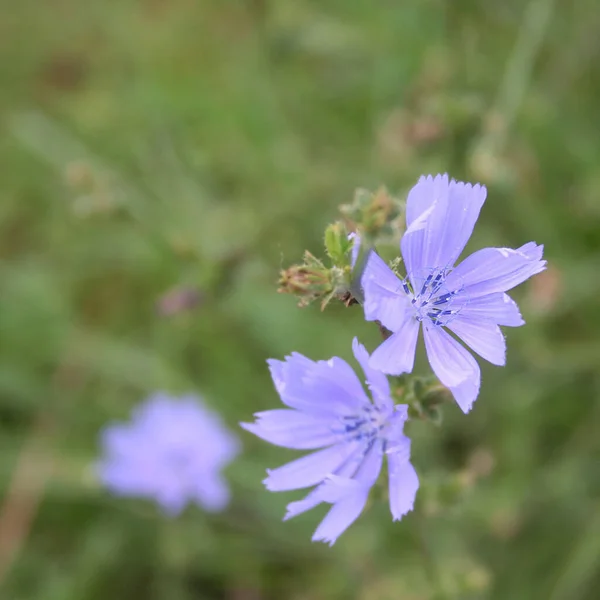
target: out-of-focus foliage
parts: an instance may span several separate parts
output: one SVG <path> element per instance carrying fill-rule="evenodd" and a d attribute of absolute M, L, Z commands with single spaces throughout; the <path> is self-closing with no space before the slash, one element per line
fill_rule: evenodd
<path fill-rule="evenodd" d="M 560 600 L 595 599 L 600 583 L 600 137 L 598 133 L 600 17 L 596 2 L 492 1 L 127 0 L 108 2 L 3 0 L 0 33 L 0 597 L 9 600 L 274 600 L 471 598 Z M 417 511 L 393 525 L 384 498 L 374 495 L 369 508 L 332 549 L 308 541 L 320 517 L 315 511 L 288 523 L 279 522 L 293 494 L 268 494 L 261 485 L 265 467 L 282 464 L 295 455 L 243 435 L 245 455 L 227 471 L 236 497 L 229 510 L 216 518 L 191 508 L 179 520 L 167 521 L 148 503 L 113 499 L 97 488 L 88 466 L 97 453 L 97 432 L 108 421 L 125 418 L 132 406 L 153 390 L 200 391 L 231 426 L 278 404 L 264 361 L 295 350 L 314 358 L 349 357 L 354 334 L 372 350 L 380 338 L 376 326 L 364 322 L 360 309 L 332 302 L 324 314 L 316 304 L 299 310 L 293 298 L 275 293 L 279 269 L 299 260 L 305 248 L 322 257 L 324 228 L 359 187 L 376 189 L 382 184 L 400 198 L 422 173 L 446 171 L 457 178 L 486 183 L 490 193 L 469 249 L 491 245 L 516 247 L 530 240 L 545 244 L 550 269 L 515 292 L 528 325 L 508 332 L 508 367 L 483 366 L 482 394 L 468 417 L 447 406 L 443 428 L 412 422 L 413 458 L 422 480 Z M 428 373 L 422 355 L 417 372 Z"/>

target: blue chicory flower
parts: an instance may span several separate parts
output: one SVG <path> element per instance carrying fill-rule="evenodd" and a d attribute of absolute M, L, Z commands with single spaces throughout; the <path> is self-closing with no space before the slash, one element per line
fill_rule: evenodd
<path fill-rule="evenodd" d="M 229 502 L 230 494 L 228 486 L 221 474 L 221 469 L 236 457 L 240 448 L 238 438 L 226 428 L 218 415 L 204 406 L 199 397 L 188 395 L 178 398 L 161 392 L 153 394 L 145 403 L 133 410 L 131 422 L 109 425 L 103 430 L 101 438 L 102 456 L 96 470 L 102 483 L 115 495 L 152 498 L 159 504 L 167 515 L 174 516 L 180 513 L 188 502 L 196 503 L 208 511 L 221 511 Z"/>
<path fill-rule="evenodd" d="M 406 278 L 400 279 L 375 252 L 370 252 L 361 280 L 364 292 L 364 310 L 366 320 L 378 320 L 394 334 L 373 351 L 369 367 L 394 375 L 412 371 L 419 329 L 422 323 L 426 350 L 431 367 L 441 382 L 449 388 L 463 412 L 467 413 L 478 395 L 480 384 L 480 369 L 475 359 L 447 330 L 451 331 L 481 357 L 496 365 L 505 365 L 505 340 L 499 325 L 516 327 L 524 324 L 517 305 L 505 292 L 545 269 L 546 261 L 542 260 L 543 246 L 530 242 L 515 250 L 506 248 L 485 248 L 470 255 L 455 267 L 456 262 L 471 235 L 486 196 L 486 187 L 447 179 L 448 175 L 422 176 L 408 194 L 406 210 L 406 229 L 401 242 L 401 250 L 406 268 Z"/>
<path fill-rule="evenodd" d="M 269 491 L 285 491 L 316 486 L 304 499 L 288 504 L 285 520 L 309 510 L 323 502 L 333 505 L 313 535 L 313 541 L 325 541 L 331 545 L 358 517 L 366 504 L 368 494 L 380 474 L 384 453 L 387 457 L 389 476 L 389 500 L 393 520 L 398 520 L 412 509 L 419 483 L 415 470 L 409 461 L 411 441 L 402 433 L 407 416 L 407 405 L 394 405 L 386 376 L 370 367 L 368 352 L 355 338 L 353 345 L 354 354 L 364 371 L 372 397 L 372 402 L 354 371 L 344 360 L 334 357 L 327 361 L 313 361 L 295 352 L 284 361 L 268 360 L 275 387 L 287 408 L 257 413 L 255 423 L 241 423 L 242 427 L 270 443 L 292 449 L 322 449 L 268 472 L 264 484 Z"/>

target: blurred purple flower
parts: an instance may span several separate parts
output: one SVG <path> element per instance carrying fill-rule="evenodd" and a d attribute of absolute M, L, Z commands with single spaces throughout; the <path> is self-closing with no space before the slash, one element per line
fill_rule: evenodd
<path fill-rule="evenodd" d="M 448 175 L 422 176 L 408 194 L 406 212 L 406 230 L 400 244 L 408 275 L 401 280 L 375 253 L 371 253 L 361 280 L 365 297 L 364 308 L 366 320 L 378 320 L 394 334 L 374 351 L 370 360 L 370 366 L 385 373 L 396 375 L 412 371 L 420 323 L 422 323 L 426 350 L 432 368 L 442 383 L 449 388 L 463 412 L 469 412 L 478 394 L 480 385 L 480 369 L 472 355 L 445 330 L 451 331 L 481 357 L 496 365 L 505 365 L 505 339 L 498 325 L 517 327 L 524 324 L 517 305 L 505 292 L 545 269 L 546 261 L 542 260 L 543 247 L 531 242 L 515 250 L 506 248 L 486 248 L 473 253 L 454 268 L 455 263 L 470 237 L 486 196 L 486 187 L 447 179 Z"/>
<path fill-rule="evenodd" d="M 315 362 L 295 352 L 284 361 L 269 360 L 271 375 L 282 401 L 290 409 L 278 409 L 257 413 L 255 423 L 241 423 L 242 427 L 270 443 L 293 449 L 322 449 L 269 472 L 263 484 L 271 491 L 283 491 L 316 486 L 304 499 L 288 504 L 285 520 L 309 510 L 323 502 L 334 505 L 313 534 L 313 541 L 324 541 L 333 544 L 363 511 L 370 489 L 379 477 L 384 453 L 388 460 L 390 506 L 393 520 L 398 520 L 412 509 L 419 482 L 415 471 L 409 461 L 411 441 L 402 433 L 407 416 L 407 405 L 394 405 L 386 376 L 368 366 L 369 355 L 355 338 L 353 345 L 354 355 L 364 370 L 373 401 L 369 397 L 352 368 L 340 358 Z"/>
<path fill-rule="evenodd" d="M 224 425 L 218 415 L 204 406 L 198 397 L 189 394 L 178 399 L 158 391 L 134 411 L 130 423 L 109 425 L 102 433 L 102 456 L 97 468 L 100 480 L 113 494 L 121 496 L 148 497 L 154 499 L 170 517 L 181 512 L 188 502 L 194 502 L 207 511 L 220 511 L 228 504 L 230 496 L 228 485 L 220 473 L 221 469 L 235 458 L 239 451 L 239 441 Z"/>
<path fill-rule="evenodd" d="M 160 316 L 169 317 L 179 314 L 183 312 L 190 311 L 199 306 L 202 302 L 204 298 L 202 293 L 198 290 L 190 287 L 180 286 L 171 289 L 160 297 L 156 304 L 156 310 Z"/>

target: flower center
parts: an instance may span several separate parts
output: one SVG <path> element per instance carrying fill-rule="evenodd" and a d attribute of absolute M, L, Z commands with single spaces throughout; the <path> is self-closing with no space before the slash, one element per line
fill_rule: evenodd
<path fill-rule="evenodd" d="M 174 447 L 165 449 L 164 457 L 167 467 L 173 471 L 181 474 L 187 472 L 190 468 L 193 462 L 189 449 Z"/>
<path fill-rule="evenodd" d="M 340 418 L 338 423 L 334 427 L 334 432 L 339 434 L 348 440 L 372 441 L 379 435 L 388 423 L 388 418 L 377 406 L 371 405 L 366 405 L 357 415 L 347 415 Z"/>
<path fill-rule="evenodd" d="M 415 283 L 414 288 L 408 277 L 402 280 L 402 286 L 415 310 L 415 317 L 419 322 L 427 319 L 435 326 L 445 326 L 459 314 L 465 304 L 464 299 L 456 297 L 462 289 L 450 290 L 445 286 L 445 279 L 451 269 L 442 268 L 433 270 L 413 278 Z"/>

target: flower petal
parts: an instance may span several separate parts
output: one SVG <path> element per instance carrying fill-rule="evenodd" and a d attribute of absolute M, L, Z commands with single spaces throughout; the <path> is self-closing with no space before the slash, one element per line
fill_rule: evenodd
<path fill-rule="evenodd" d="M 376 251 L 372 250 L 369 255 L 362 277 L 363 283 L 367 279 L 374 278 L 379 284 L 383 288 L 388 291 L 393 292 L 397 291 L 400 287 L 400 280 L 394 272 L 384 260 L 378 255 Z"/>
<path fill-rule="evenodd" d="M 365 267 L 361 276 L 361 280 L 373 277 L 377 279 L 384 288 L 394 291 L 398 286 L 398 278 L 383 259 L 377 253 L 374 249 L 371 249 Z M 349 234 L 349 238 L 354 240 L 353 246 L 351 252 L 351 264 L 353 268 L 358 258 L 361 245 L 361 237 L 355 232 Z"/>
<path fill-rule="evenodd" d="M 330 360 L 317 362 L 318 371 L 318 375 L 324 383 L 326 381 L 330 384 L 344 391 L 347 397 L 345 403 L 357 407 L 362 406 L 367 398 L 362 384 L 352 367 L 345 361 L 338 357 L 332 357 Z"/>
<path fill-rule="evenodd" d="M 362 277 L 362 283 L 364 294 L 364 308 L 366 320 L 378 320 L 390 331 L 397 331 L 408 317 L 414 314 L 414 310 L 406 294 L 402 288 L 402 283 L 392 269 L 373 251 L 370 255 Z"/>
<path fill-rule="evenodd" d="M 333 545 L 338 537 L 358 518 L 365 506 L 369 491 L 379 476 L 381 470 L 383 455 L 382 449 L 383 443 L 381 439 L 377 439 L 372 443 L 363 460 L 354 478 L 338 477 L 334 476 L 327 479 L 323 487 L 322 496 L 325 501 L 334 503 L 332 508 L 323 520 L 313 535 L 313 541 L 323 541 Z"/>
<path fill-rule="evenodd" d="M 180 404 L 179 399 L 170 396 L 164 392 L 159 391 L 151 394 L 144 403 L 135 407 L 132 412 L 132 421 L 137 427 L 148 426 L 152 427 L 156 422 L 166 418 L 172 418 L 173 414 L 178 414 L 178 408 Z"/>
<path fill-rule="evenodd" d="M 317 415 L 286 409 L 278 409 L 255 413 L 256 423 L 240 423 L 241 427 L 270 443 L 292 449 L 313 449 L 331 445 L 339 441 L 339 436 L 333 432 L 331 420 Z"/>
<path fill-rule="evenodd" d="M 333 417 L 345 414 L 359 408 L 369 401 L 361 384 L 351 367 L 342 359 L 335 357 L 327 361 L 314 362 L 300 354 L 294 353 L 283 362 L 272 359 L 268 361 L 274 383 L 283 403 L 292 408 L 316 415 Z"/>
<path fill-rule="evenodd" d="M 448 205 L 442 227 L 444 237 L 440 242 L 439 264 L 454 264 L 465 247 L 472 233 L 487 195 L 487 190 L 484 185 L 467 183 L 452 180 L 449 185 L 448 198 Z"/>
<path fill-rule="evenodd" d="M 471 348 L 483 358 L 495 365 L 502 366 L 506 363 L 506 343 L 503 333 L 497 325 L 488 320 L 461 314 L 450 322 L 447 326 Z"/>
<path fill-rule="evenodd" d="M 106 427 L 101 433 L 101 443 L 104 453 L 109 456 L 126 459 L 130 456 L 135 456 L 139 452 L 140 440 L 143 440 L 143 436 L 140 436 L 137 430 L 130 425 L 114 424 Z"/>
<path fill-rule="evenodd" d="M 336 503 L 348 495 L 360 491 L 368 492 L 378 478 L 381 471 L 383 460 L 383 440 L 379 438 L 371 443 L 363 458 L 358 465 L 358 469 L 354 477 L 335 474 L 328 475 L 320 487 L 320 496 L 322 501 L 330 503 Z"/>
<path fill-rule="evenodd" d="M 393 409 L 393 404 L 388 378 L 380 371 L 376 370 L 369 366 L 369 355 L 364 346 L 360 344 L 357 338 L 354 338 L 352 347 L 355 358 L 361 366 L 365 374 L 368 386 L 372 393 L 375 404 L 383 408 Z"/>
<path fill-rule="evenodd" d="M 450 289 L 463 289 L 463 293 L 471 299 L 490 294 L 508 291 L 546 268 L 546 261 L 542 259 L 543 247 L 531 242 L 515 250 L 507 248 L 485 248 L 470 255 L 451 272 L 446 279 L 446 286 Z"/>
<path fill-rule="evenodd" d="M 312 538 L 313 541 L 322 541 L 333 545 L 337 539 L 358 517 L 364 509 L 368 495 L 368 491 L 362 490 L 354 493 L 335 503 L 318 527 Z"/>
<path fill-rule="evenodd" d="M 426 349 L 429 361 L 433 370 L 442 383 L 449 388 L 464 414 L 469 412 L 478 394 L 480 386 L 480 369 L 475 360 L 469 352 L 440 327 L 424 322 L 424 336 Z"/>
<path fill-rule="evenodd" d="M 394 522 L 400 519 L 413 509 L 414 503 L 419 485 L 419 480 L 416 472 L 411 463 L 400 455 L 392 453 L 388 455 L 389 487 L 389 496 L 390 508 Z"/>
<path fill-rule="evenodd" d="M 406 209 L 406 223 L 408 229 L 431 208 L 439 198 L 446 194 L 449 183 L 449 179 L 447 174 L 439 174 L 434 177 L 430 175 L 420 177 L 417 183 L 409 192 L 407 196 Z"/>
<path fill-rule="evenodd" d="M 333 474 L 326 478 L 321 487 L 321 495 L 322 501 L 333 504 L 341 500 L 351 494 L 353 494 L 359 491 L 365 491 L 365 486 L 355 479 L 350 477 L 344 477 Z M 367 485 L 366 490 L 370 489 Z"/>
<path fill-rule="evenodd" d="M 323 502 L 335 503 L 343 500 L 348 496 L 358 493 L 367 495 L 370 489 L 379 476 L 383 459 L 383 441 L 378 439 L 367 448 L 363 445 L 361 451 L 354 454 L 337 470 L 327 475 L 319 486 L 310 492 L 304 499 L 288 504 L 284 521 L 311 509 Z"/>
<path fill-rule="evenodd" d="M 353 523 L 363 510 L 370 490 L 378 478 L 381 470 L 383 455 L 382 449 L 383 445 L 382 439 L 378 439 L 371 444 L 354 478 L 330 476 L 323 485 L 322 496 L 325 501 L 334 503 L 334 505 L 318 527 L 313 537 L 313 541 L 322 541 L 329 542 L 331 546 L 341 534 Z"/>
<path fill-rule="evenodd" d="M 154 491 L 154 486 L 148 484 L 148 481 L 142 477 L 136 476 L 138 464 L 132 461 L 117 461 L 106 460 L 96 465 L 96 474 L 98 478 L 106 488 L 116 495 L 128 496 L 147 495 L 152 495 Z"/>
<path fill-rule="evenodd" d="M 267 471 L 268 476 L 263 482 L 267 489 L 271 491 L 283 491 L 304 488 L 320 483 L 330 474 L 335 472 L 347 459 L 355 456 L 358 460 L 359 454 L 364 447 L 364 443 L 352 441 L 335 445 L 302 457 L 275 469 Z"/>
<path fill-rule="evenodd" d="M 397 452 L 398 440 L 404 440 L 406 439 L 403 432 L 404 428 L 404 425 L 408 419 L 408 404 L 396 404 L 393 413 L 388 418 L 385 436 L 386 440 L 385 449 L 385 453 Z"/>
<path fill-rule="evenodd" d="M 224 479 L 220 476 L 216 475 L 210 477 L 206 476 L 198 480 L 195 487 L 194 496 L 199 505 L 208 512 L 218 512 L 223 510 L 228 504 L 230 500 L 230 491 L 228 486 Z"/>
<path fill-rule="evenodd" d="M 354 477 L 355 480 L 362 486 L 370 489 L 377 480 L 381 471 L 383 460 L 383 442 L 382 438 L 376 438 L 372 443 L 366 453 Z"/>
<path fill-rule="evenodd" d="M 402 327 L 407 320 L 414 316 L 414 307 L 411 305 L 408 297 L 401 288 L 401 282 L 394 274 L 395 280 L 395 287 L 392 292 L 384 285 L 382 285 L 381 280 L 375 277 L 371 277 L 367 279 L 363 279 L 364 301 L 364 307 L 365 319 L 369 321 L 379 320 L 389 331 L 395 332 L 402 328 Z"/>
<path fill-rule="evenodd" d="M 401 243 L 402 253 L 407 266 L 407 271 L 414 287 L 418 285 L 417 280 L 437 269 L 447 269 L 453 266 L 470 237 L 486 197 L 486 188 L 478 184 L 474 185 L 453 180 L 449 182 L 447 175 L 422 177 L 408 195 L 407 204 L 407 228 Z"/>
<path fill-rule="evenodd" d="M 179 486 L 162 486 L 156 493 L 156 500 L 161 507 L 164 513 L 169 517 L 175 517 L 180 514 L 188 503 L 188 499 L 186 495 Z"/>
<path fill-rule="evenodd" d="M 401 328 L 389 338 L 382 343 L 372 354 L 369 363 L 370 367 L 391 375 L 398 375 L 407 372 L 411 372 L 413 368 L 415 356 L 419 327 L 419 323 L 414 317 L 406 320 Z"/>
<path fill-rule="evenodd" d="M 516 302 L 504 293 L 494 293 L 485 295 L 475 298 L 469 298 L 463 291 L 455 297 L 455 304 L 459 305 L 462 300 L 465 304 L 461 314 L 466 316 L 487 319 L 499 325 L 515 327 L 522 326 L 525 322 L 522 317 Z"/>
<path fill-rule="evenodd" d="M 326 496 L 331 490 L 328 491 L 328 483 L 332 477 L 339 477 L 345 480 L 349 480 L 356 472 L 361 463 L 360 456 L 357 452 L 356 456 L 352 456 L 345 461 L 339 468 L 327 476 L 326 480 L 306 495 L 303 499 L 289 503 L 286 508 L 286 514 L 283 519 L 284 521 L 294 517 L 315 507 L 319 504 L 326 501 Z"/>
<path fill-rule="evenodd" d="M 324 488 L 324 484 L 321 484 L 309 492 L 303 499 L 289 503 L 286 507 L 286 513 L 283 520 L 286 521 L 298 515 L 308 511 L 314 508 L 326 500 L 321 495 Z"/>

